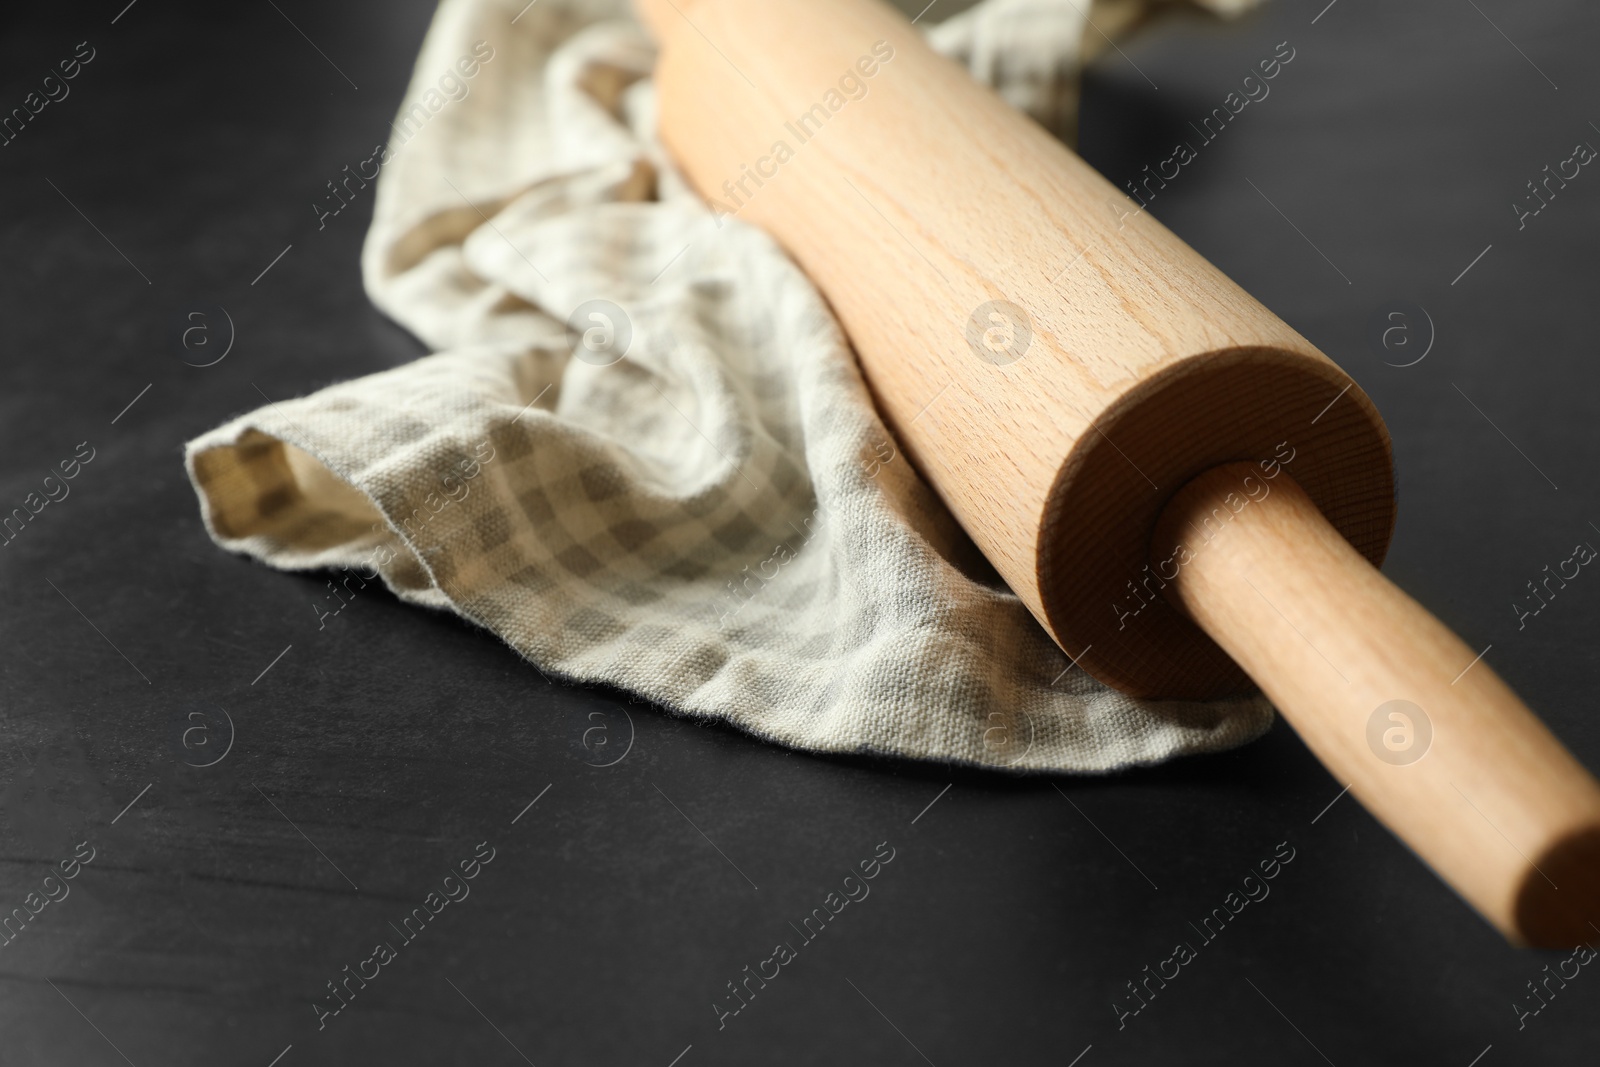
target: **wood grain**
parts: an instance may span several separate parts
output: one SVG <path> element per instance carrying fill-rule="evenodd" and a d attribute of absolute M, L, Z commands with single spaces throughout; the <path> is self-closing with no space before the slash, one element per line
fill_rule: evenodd
<path fill-rule="evenodd" d="M 1260 684 L 1339 779 L 1512 940 L 1572 945 L 1600 908 L 1600 787 L 1466 645 L 1377 573 L 1395 522 L 1390 438 L 1370 400 L 1337 366 L 1043 131 L 928 47 L 902 17 L 873 0 L 639 0 L 662 48 L 656 74 L 661 137 L 723 224 L 730 215 L 768 230 L 812 276 L 846 327 L 884 420 L 980 548 L 1062 648 L 1099 679 L 1140 696 L 1205 697 Z M 1179 559 L 1178 542 L 1209 524 L 1217 532 L 1193 558 Z"/>
<path fill-rule="evenodd" d="M 1269 456 L 1285 440 L 1296 450 L 1295 474 L 1338 529 L 1375 563 L 1385 552 L 1395 516 L 1388 435 L 1370 401 L 1330 360 L 1112 186 L 1052 137 L 928 47 L 904 17 L 873 0 L 649 0 L 640 6 L 663 46 L 656 73 L 661 135 L 687 177 L 719 210 L 771 232 L 818 283 L 846 327 L 881 413 L 906 452 L 999 571 L 1062 648 L 1100 679 L 1139 695 L 1206 697 L 1243 689 L 1250 683 L 1207 636 L 1159 598 L 1130 622 L 1119 609 L 1142 576 L 1150 530 L 1162 506 L 1188 479 L 1221 462 Z M 995 362 L 969 342 L 969 319 L 992 300 L 1022 309 L 1032 340 L 1014 362 Z"/>

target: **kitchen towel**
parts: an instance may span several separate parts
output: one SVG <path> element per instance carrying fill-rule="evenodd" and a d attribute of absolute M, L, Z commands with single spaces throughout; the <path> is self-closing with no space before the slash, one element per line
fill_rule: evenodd
<path fill-rule="evenodd" d="M 652 43 L 618 0 L 443 0 L 388 140 L 341 180 L 349 196 L 375 182 L 374 217 L 360 263 L 371 300 L 436 353 L 401 367 L 268 404 L 188 443 L 186 462 L 214 541 L 283 570 L 331 570 L 335 588 L 380 580 L 403 600 L 457 613 L 495 633 L 550 677 L 620 687 L 678 713 L 720 719 L 774 742 L 815 751 L 870 753 L 1025 770 L 1098 772 L 1241 744 L 1268 729 L 1273 712 L 1259 695 L 1215 702 L 1139 701 L 1102 686 L 1070 662 L 988 567 L 879 422 L 842 331 L 815 288 L 769 237 L 733 217 L 715 218 L 685 184 L 653 135 Z M 928 29 L 929 40 L 1053 129 L 1070 129 L 1088 13 L 1076 0 L 993 0 Z M 1118 0 L 1103 10 L 1123 25 L 1146 8 Z M 345 203 L 336 190 L 313 210 L 322 222 Z"/>

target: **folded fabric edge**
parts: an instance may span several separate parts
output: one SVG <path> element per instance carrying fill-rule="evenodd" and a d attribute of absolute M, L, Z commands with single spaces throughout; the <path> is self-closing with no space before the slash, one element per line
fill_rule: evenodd
<path fill-rule="evenodd" d="M 196 492 L 207 532 L 219 546 L 286 571 L 351 571 L 364 581 L 377 577 L 400 600 L 450 612 L 494 634 L 550 682 L 627 693 L 610 680 L 569 672 L 539 661 L 499 633 L 467 605 L 443 590 L 416 547 L 390 522 L 378 501 L 309 449 L 267 427 L 270 421 L 259 412 L 233 421 L 190 442 L 185 451 L 186 468 Z M 640 695 L 650 706 L 681 718 L 726 723 L 740 732 L 796 751 L 977 768 L 1019 776 L 1056 774 L 1103 775 L 1164 763 L 1176 756 L 1226 751 L 1258 738 L 1269 730 L 1276 716 L 1264 699 L 1241 700 L 1229 714 L 1220 714 L 1208 723 L 1186 722 L 1176 726 L 1160 746 L 1131 758 L 1114 758 L 1066 769 L 1045 761 L 1030 743 L 1020 756 L 989 761 L 891 749 L 848 738 L 813 737 L 806 745 L 687 699 L 679 706 Z"/>

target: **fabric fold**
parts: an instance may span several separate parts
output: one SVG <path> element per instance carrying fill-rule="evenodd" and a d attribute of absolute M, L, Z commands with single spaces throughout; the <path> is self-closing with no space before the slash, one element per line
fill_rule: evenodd
<path fill-rule="evenodd" d="M 457 613 L 487 628 L 552 676 L 620 687 L 681 713 L 717 718 L 775 742 L 816 751 L 877 753 L 1023 770 L 1098 772 L 1241 744 L 1270 726 L 1271 708 L 1258 696 L 1209 703 L 1137 701 L 1100 685 L 1073 666 L 989 568 L 880 423 L 843 334 L 820 294 L 769 237 L 734 218 L 715 219 L 685 185 L 653 136 L 652 47 L 622 3 L 523 4 L 444 0 L 425 42 L 382 163 L 362 268 L 372 301 L 437 352 L 406 366 L 267 405 L 189 443 L 186 459 L 209 532 L 219 545 L 285 570 L 332 570 L 337 583 L 382 582 L 404 600 Z M 932 31 L 931 39 L 1041 116 L 1060 106 L 1059 70 L 1076 70 L 1084 13 L 1068 0 L 998 0 Z M 1050 9 L 1029 34 L 1017 11 Z"/>

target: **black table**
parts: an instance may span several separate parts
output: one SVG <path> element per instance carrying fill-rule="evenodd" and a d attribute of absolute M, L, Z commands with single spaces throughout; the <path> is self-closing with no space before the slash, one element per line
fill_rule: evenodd
<path fill-rule="evenodd" d="M 1593 1063 L 1600 978 L 1586 967 L 1537 1002 L 1529 991 L 1570 956 L 1513 950 L 1351 800 L 1283 724 L 1244 750 L 1104 778 L 1012 777 L 943 766 L 801 755 L 601 691 L 552 685 L 489 634 L 369 590 L 319 630 L 320 577 L 281 575 L 212 547 L 181 466 L 181 443 L 241 410 L 414 359 L 420 346 L 367 304 L 356 271 L 365 218 L 347 211 L 318 232 L 311 204 L 331 178 L 383 140 L 430 13 L 426 3 L 110 3 L 10 11 L 0 46 L 0 108 L 18 107 L 83 40 L 94 58 L 0 149 L 4 185 L 0 507 L 20 507 L 60 462 L 93 455 L 0 550 L 6 600 L 0 712 L 5 820 L 0 885 L 0 1064 L 106 1064 L 878 1064 Z M 1587 169 L 1521 223 L 1511 205 L 1582 140 L 1600 146 L 1600 10 L 1578 3 L 1481 0 L 1395 4 L 1284 0 L 1229 29 L 1187 17 L 1159 25 L 1098 63 L 1086 83 L 1082 151 L 1116 183 L 1141 176 L 1285 40 L 1296 58 L 1150 204 L 1154 213 L 1343 365 L 1380 404 L 1394 435 L 1405 506 L 1386 571 L 1466 637 L 1590 767 L 1600 766 L 1600 724 L 1593 715 L 1600 579 L 1580 577 L 1535 617 L 1517 618 L 1526 583 L 1599 533 L 1594 322 L 1600 174 Z M 1279 856 L 1278 876 L 1211 941 L 1198 928 L 1261 861 Z M 827 914 L 848 873 L 877 854 L 869 894 Z M 1195 952 L 1166 985 L 1142 983 L 1183 941 Z"/>

